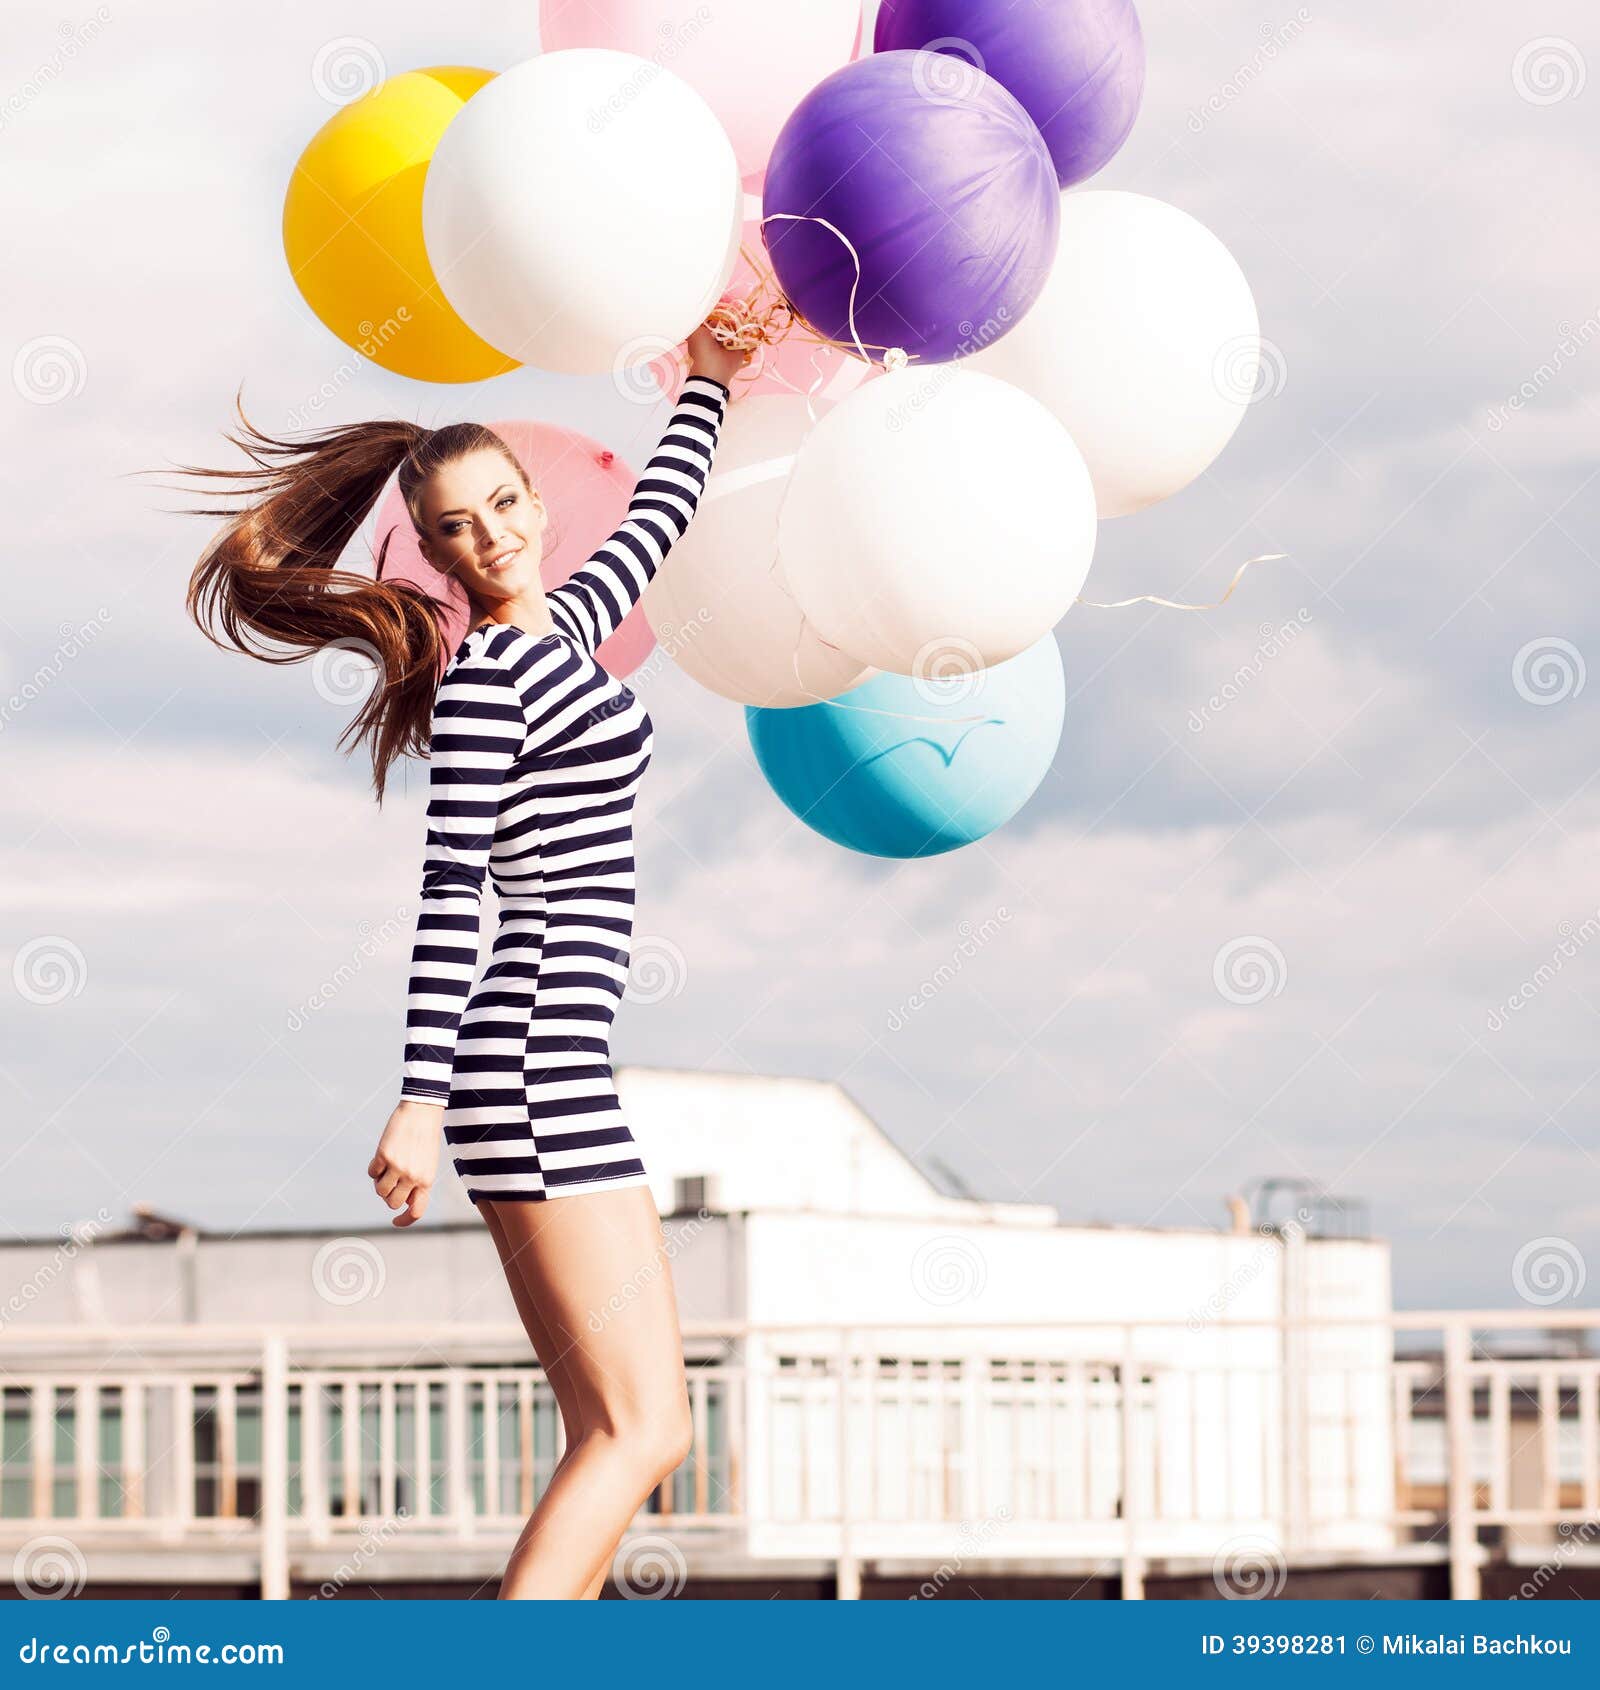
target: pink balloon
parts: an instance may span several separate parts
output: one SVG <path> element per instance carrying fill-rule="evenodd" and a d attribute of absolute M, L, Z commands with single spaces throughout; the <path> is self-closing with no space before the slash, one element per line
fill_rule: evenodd
<path fill-rule="evenodd" d="M 638 480 L 632 469 L 612 452 L 578 432 L 538 421 L 512 420 L 489 424 L 516 456 L 543 499 L 549 517 L 539 574 L 547 592 L 567 581 L 622 522 Z M 447 663 L 467 631 L 470 613 L 464 592 L 453 579 L 438 572 L 422 557 L 411 521 L 396 484 L 390 486 L 378 508 L 374 543 L 378 549 L 392 532 L 382 578 L 410 582 L 423 588 L 446 608 Z M 619 680 L 634 672 L 654 650 L 655 638 L 641 609 L 635 605 L 612 636 L 598 647 L 597 662 Z"/>
<path fill-rule="evenodd" d="M 862 0 L 806 0 L 805 6 L 777 6 L 773 0 L 719 0 L 716 6 L 695 11 L 658 0 L 540 0 L 539 39 L 544 52 L 579 47 L 604 47 L 634 54 L 678 75 L 703 97 L 729 132 L 743 174 L 764 170 L 779 131 L 793 109 L 817 83 L 859 54 L 862 43 Z"/>

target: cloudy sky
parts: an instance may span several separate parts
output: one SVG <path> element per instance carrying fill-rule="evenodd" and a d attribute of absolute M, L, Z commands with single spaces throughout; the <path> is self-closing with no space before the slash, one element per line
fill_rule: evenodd
<path fill-rule="evenodd" d="M 1269 349 L 1267 388 L 1208 477 L 1158 509 L 1103 525 L 1089 594 L 1214 598 L 1243 558 L 1278 551 L 1219 613 L 1074 610 L 1058 628 L 1070 695 L 1059 758 L 1028 808 L 979 847 L 898 866 L 842 851 L 792 819 L 755 769 L 740 712 L 666 666 L 639 683 L 658 736 L 639 816 L 639 934 L 682 952 L 682 991 L 618 1017 L 617 1062 L 836 1078 L 924 1165 L 984 1196 L 1052 1202 L 1066 1220 L 1214 1226 L 1226 1193 L 1275 1174 L 1364 1200 L 1394 1250 L 1397 1301 L 1414 1306 L 1515 1304 L 1517 1254 L 1552 1239 L 1572 1281 L 1599 1274 L 1600 787 L 1594 781 L 1599 651 L 1600 246 L 1594 232 L 1600 32 L 1580 1 L 1416 0 L 1400 33 L 1388 5 L 1147 0 L 1148 97 L 1131 142 L 1097 181 L 1179 204 L 1219 234 L 1251 279 Z M 380 1220 L 363 1168 L 396 1094 L 427 771 L 418 764 L 380 814 L 364 767 L 333 749 L 352 707 L 319 697 L 310 668 L 273 669 L 213 651 L 183 615 L 183 587 L 206 530 L 134 470 L 224 458 L 218 434 L 240 382 L 253 417 L 281 426 L 329 383 L 328 419 L 529 415 L 566 422 L 640 463 L 666 419 L 594 379 L 519 372 L 480 389 L 425 388 L 354 363 L 300 302 L 278 244 L 282 191 L 299 149 L 330 114 L 329 42 L 354 40 L 390 71 L 446 62 L 505 68 L 535 49 L 532 4 L 281 4 L 271 20 L 164 0 L 10 8 L 0 71 L 9 547 L 0 624 L 0 745 L 7 812 L 0 893 L 7 1150 L 0 1227 L 31 1235 L 138 1199 L 218 1228 Z M 447 1169 L 442 1213 L 464 1207 Z"/>

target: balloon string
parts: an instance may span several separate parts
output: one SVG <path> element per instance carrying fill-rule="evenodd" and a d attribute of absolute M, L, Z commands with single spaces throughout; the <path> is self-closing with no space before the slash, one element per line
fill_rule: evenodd
<path fill-rule="evenodd" d="M 1149 603 L 1186 612 L 1201 611 L 1219 608 L 1226 603 L 1244 575 L 1253 564 L 1282 560 L 1289 554 L 1261 554 L 1242 563 L 1236 571 L 1227 589 L 1219 600 L 1204 604 L 1182 603 L 1152 594 L 1143 594 L 1117 601 L 1103 602 L 1079 598 L 1075 602 L 1090 608 L 1116 609 L 1143 603 Z"/>
<path fill-rule="evenodd" d="M 847 314 L 851 338 L 863 362 L 873 362 L 861 338 L 855 317 L 855 300 L 863 275 L 859 253 L 847 236 L 827 219 L 800 214 L 774 213 L 761 217 L 761 225 L 763 229 L 766 222 L 776 220 L 814 222 L 827 229 L 841 240 L 850 254 L 855 273 L 847 305 Z M 844 350 L 850 349 L 841 342 L 835 342 L 819 335 L 820 340 Z M 788 308 L 796 319 L 804 321 L 800 314 L 784 295 Z M 776 288 L 775 273 L 766 266 L 762 266 L 773 279 L 772 286 Z"/>

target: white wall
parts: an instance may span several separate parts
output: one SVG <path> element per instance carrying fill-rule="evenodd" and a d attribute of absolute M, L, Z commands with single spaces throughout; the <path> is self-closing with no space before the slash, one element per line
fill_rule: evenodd
<path fill-rule="evenodd" d="M 1016 1226 L 1049 1226 L 1057 1212 L 1046 1205 L 984 1204 L 943 1196 L 838 1084 L 798 1078 L 622 1067 L 616 1070 L 617 1087 L 629 1125 L 640 1143 L 658 1205 L 664 1212 L 672 1206 L 674 1176 L 714 1175 L 721 1208 L 729 1210 L 776 1208 L 971 1218 L 994 1212 Z"/>

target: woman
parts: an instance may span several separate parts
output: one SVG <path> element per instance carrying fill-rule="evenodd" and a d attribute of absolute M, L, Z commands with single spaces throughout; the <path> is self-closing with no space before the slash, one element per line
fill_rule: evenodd
<path fill-rule="evenodd" d="M 593 653 L 626 615 L 692 517 L 710 469 L 735 373 L 750 354 L 726 350 L 704 324 L 689 338 L 690 374 L 620 527 L 564 585 L 546 595 L 538 571 L 548 511 L 500 437 L 467 422 L 432 431 L 404 422 L 357 423 L 286 443 L 250 427 L 233 436 L 258 469 L 183 474 L 249 479 L 254 500 L 241 510 L 204 510 L 230 519 L 193 574 L 188 609 L 211 639 L 271 662 L 296 661 L 329 645 L 356 645 L 375 656 L 381 680 L 346 735 L 370 740 L 379 802 L 390 762 L 431 745 L 427 849 L 410 979 L 401 1095 L 366 1171 L 401 1228 L 425 1214 L 444 1140 L 499 1253 L 516 1306 L 560 1407 L 567 1449 L 509 1558 L 501 1597 L 596 1597 L 634 1512 L 690 1450 L 692 1427 L 670 1271 L 646 1173 L 617 1099 L 609 1058 L 609 1026 L 626 981 L 633 905 L 632 804 L 651 751 L 652 723 L 633 693 L 598 666 Z M 464 589 L 472 618 L 446 668 L 437 605 L 411 586 L 369 580 L 334 565 L 395 471 L 425 559 Z M 500 902 L 491 961 L 474 987 L 484 881 L 492 874 Z"/>

